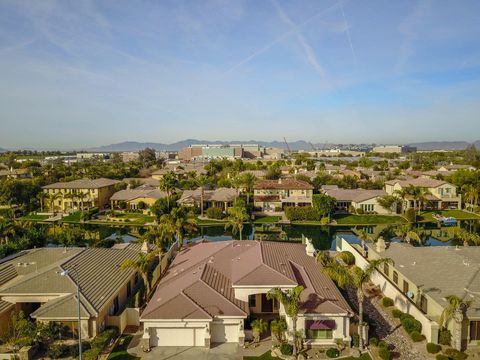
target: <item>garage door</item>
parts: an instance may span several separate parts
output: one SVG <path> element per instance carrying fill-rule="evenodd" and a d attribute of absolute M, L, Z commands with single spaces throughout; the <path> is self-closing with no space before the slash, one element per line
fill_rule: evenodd
<path fill-rule="evenodd" d="M 211 343 L 238 342 L 239 338 L 239 326 L 236 324 L 218 324 L 212 323 L 211 328 Z"/>
<path fill-rule="evenodd" d="M 204 337 L 204 328 L 157 328 L 154 337 L 151 342 L 152 346 L 205 346 Z"/>

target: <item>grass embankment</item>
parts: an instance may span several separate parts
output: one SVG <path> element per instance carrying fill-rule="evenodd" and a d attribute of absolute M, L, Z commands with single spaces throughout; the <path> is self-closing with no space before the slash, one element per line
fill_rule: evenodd
<path fill-rule="evenodd" d="M 458 210 L 452 209 L 454 210 L 447 210 L 427 211 L 421 212 L 419 216 L 419 222 L 435 222 L 438 221 L 432 217 L 436 214 L 446 217 L 453 217 L 459 220 L 479 220 L 480 216 L 476 214 L 468 212 L 462 210 Z"/>
<path fill-rule="evenodd" d="M 337 225 L 367 225 L 390 224 L 400 224 L 407 223 L 406 219 L 400 216 L 391 215 L 361 215 L 345 214 L 343 215 L 337 215 L 333 218 L 336 220 Z"/>
<path fill-rule="evenodd" d="M 254 221 L 255 224 L 274 223 L 278 223 L 278 222 L 280 219 L 280 217 L 278 216 L 258 216 Z"/>
<path fill-rule="evenodd" d="M 131 355 L 127 352 L 128 346 L 131 341 L 134 337 L 131 335 L 126 335 L 122 336 L 117 344 L 108 357 L 107 360 L 134 360 L 141 359 L 140 357 L 136 357 L 132 355 Z"/>
<path fill-rule="evenodd" d="M 48 215 L 30 214 L 19 218 L 19 220 L 24 221 L 43 221 L 49 218 L 49 216 Z"/>

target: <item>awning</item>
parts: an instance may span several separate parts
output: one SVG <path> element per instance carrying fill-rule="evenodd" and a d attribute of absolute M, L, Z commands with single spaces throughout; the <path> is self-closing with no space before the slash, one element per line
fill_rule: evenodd
<path fill-rule="evenodd" d="M 312 330 L 332 330 L 336 328 L 336 324 L 335 320 L 307 320 L 306 323 L 306 328 Z"/>

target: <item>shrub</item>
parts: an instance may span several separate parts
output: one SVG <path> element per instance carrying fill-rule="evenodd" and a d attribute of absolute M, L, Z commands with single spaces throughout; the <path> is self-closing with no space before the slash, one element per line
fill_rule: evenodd
<path fill-rule="evenodd" d="M 217 207 L 210 207 L 212 208 L 208 208 L 206 212 L 208 218 L 215 219 L 222 219 L 223 215 L 222 209 Z"/>
<path fill-rule="evenodd" d="M 411 315 L 407 313 L 402 313 L 399 318 L 400 318 L 401 321 L 403 321 L 403 320 L 408 318 L 409 319 L 413 319 L 415 318 Z"/>
<path fill-rule="evenodd" d="M 282 343 L 280 347 L 280 352 L 281 350 L 282 355 L 292 355 L 293 353 L 293 347 L 292 345 L 287 343 Z"/>
<path fill-rule="evenodd" d="M 396 318 L 400 318 L 402 316 L 403 312 L 397 309 L 393 309 L 392 312 L 393 317 Z"/>
<path fill-rule="evenodd" d="M 311 206 L 305 206 L 295 207 L 291 206 L 285 208 L 285 215 L 289 221 L 321 221 L 321 214 Z"/>
<path fill-rule="evenodd" d="M 329 358 L 335 358 L 339 357 L 340 354 L 338 349 L 334 348 L 329 348 L 326 352 L 326 356 Z"/>
<path fill-rule="evenodd" d="M 405 318 L 401 320 L 402 325 L 406 331 L 406 332 L 410 334 L 415 331 L 419 333 L 421 333 L 422 327 L 421 323 L 417 320 L 412 317 L 412 318 L 405 317 Z"/>
<path fill-rule="evenodd" d="M 436 360 L 450 360 L 448 356 L 441 354 L 437 354 L 436 356 Z"/>
<path fill-rule="evenodd" d="M 441 329 L 439 333 L 439 344 L 444 345 L 450 345 L 451 343 L 451 332 L 447 329 Z"/>
<path fill-rule="evenodd" d="M 468 355 L 455 349 L 451 348 L 444 350 L 445 355 L 447 355 L 450 359 L 455 360 L 463 360 L 467 358 L 468 356 Z"/>
<path fill-rule="evenodd" d="M 383 307 L 390 307 L 394 305 L 394 303 L 393 299 L 392 299 L 388 297 L 384 297 L 382 300 L 382 303 Z"/>
<path fill-rule="evenodd" d="M 355 259 L 354 255 L 351 252 L 347 251 L 342 251 L 339 256 L 342 261 L 346 264 L 349 265 L 354 265 L 355 263 Z"/>
<path fill-rule="evenodd" d="M 390 360 L 391 358 L 391 354 L 388 348 L 382 347 L 383 348 L 379 348 L 378 354 L 381 359 L 384 360 Z"/>
<path fill-rule="evenodd" d="M 378 344 L 378 348 L 384 348 L 388 349 L 388 345 L 385 341 L 381 340 L 383 341 L 379 341 Z"/>
<path fill-rule="evenodd" d="M 412 223 L 415 222 L 416 217 L 416 213 L 415 209 L 411 208 L 405 212 L 405 217 L 408 221 Z"/>
<path fill-rule="evenodd" d="M 362 215 L 366 212 L 361 208 L 357 208 L 359 209 L 356 209 L 356 213 L 360 215 Z"/>
<path fill-rule="evenodd" d="M 369 344 L 371 344 L 373 346 L 378 346 L 378 342 L 379 342 L 377 338 L 375 337 L 371 337 L 369 340 Z"/>
<path fill-rule="evenodd" d="M 428 353 L 432 354 L 436 354 L 437 353 L 441 350 L 441 346 L 437 344 L 433 343 L 427 343 L 426 345 L 426 349 Z"/>
<path fill-rule="evenodd" d="M 352 337 L 352 342 L 354 347 L 358 347 L 359 345 L 359 335 L 357 334 L 353 334 Z"/>
<path fill-rule="evenodd" d="M 86 360 L 97 360 L 101 352 L 101 349 L 96 348 L 92 348 L 82 353 L 82 358 Z"/>
<path fill-rule="evenodd" d="M 411 339 L 415 342 L 419 342 L 424 340 L 424 336 L 420 333 L 417 331 L 415 330 L 410 333 L 410 335 Z"/>

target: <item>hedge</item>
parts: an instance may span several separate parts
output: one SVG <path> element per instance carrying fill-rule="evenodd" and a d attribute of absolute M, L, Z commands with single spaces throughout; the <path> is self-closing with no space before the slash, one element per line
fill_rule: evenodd
<path fill-rule="evenodd" d="M 436 354 L 437 353 L 441 350 L 441 346 L 437 344 L 433 343 L 427 343 L 426 345 L 426 349 L 428 353 L 432 354 Z"/>
<path fill-rule="evenodd" d="M 96 360 L 102 351 L 105 347 L 110 341 L 118 336 L 118 329 L 115 327 L 108 328 L 98 335 L 90 342 L 91 348 L 82 354 L 84 360 Z"/>
<path fill-rule="evenodd" d="M 393 317 L 396 318 L 400 318 L 404 313 L 401 311 L 397 309 L 393 309 L 392 312 Z"/>
<path fill-rule="evenodd" d="M 369 339 L 369 343 L 373 346 L 378 346 L 379 341 L 376 337 L 372 337 Z"/>
<path fill-rule="evenodd" d="M 289 221 L 320 221 L 322 217 L 320 213 L 311 206 L 304 206 L 294 207 L 290 206 L 285 208 L 285 215 Z"/>
<path fill-rule="evenodd" d="M 338 358 L 340 354 L 338 349 L 334 348 L 329 348 L 326 352 L 326 356 L 329 358 Z"/>
<path fill-rule="evenodd" d="M 467 358 L 468 356 L 468 355 L 455 349 L 451 348 L 444 350 L 445 355 L 447 355 L 450 359 L 455 360 L 463 360 Z"/>
<path fill-rule="evenodd" d="M 404 317 L 401 321 L 402 325 L 406 331 L 406 332 L 410 334 L 415 331 L 419 333 L 421 333 L 422 328 L 422 324 L 419 321 L 412 317 Z"/>
<path fill-rule="evenodd" d="M 222 209 L 217 207 L 211 207 L 206 210 L 207 217 L 213 219 L 222 219 L 223 215 Z"/>
<path fill-rule="evenodd" d="M 451 332 L 447 329 L 441 329 L 439 333 L 439 344 L 444 345 L 450 345 L 451 343 L 451 336 L 452 338 Z"/>
<path fill-rule="evenodd" d="M 287 343 L 282 343 L 280 347 L 280 351 L 282 354 L 283 355 L 287 355 L 289 356 L 293 354 L 293 347 L 292 345 Z"/>
<path fill-rule="evenodd" d="M 436 356 L 436 360 L 450 360 L 448 356 L 441 354 L 437 354 Z"/>
<path fill-rule="evenodd" d="M 424 340 L 424 336 L 420 333 L 417 331 L 415 330 L 410 333 L 410 335 L 411 339 L 415 342 L 419 342 Z"/>
<path fill-rule="evenodd" d="M 390 307 L 394 305 L 394 303 L 393 299 L 392 299 L 388 297 L 384 297 L 382 300 L 382 303 L 383 307 Z"/>
<path fill-rule="evenodd" d="M 379 348 L 378 354 L 381 359 L 384 360 L 390 360 L 391 358 L 391 352 L 387 349 L 389 348 L 381 347 L 383 348 Z"/>

